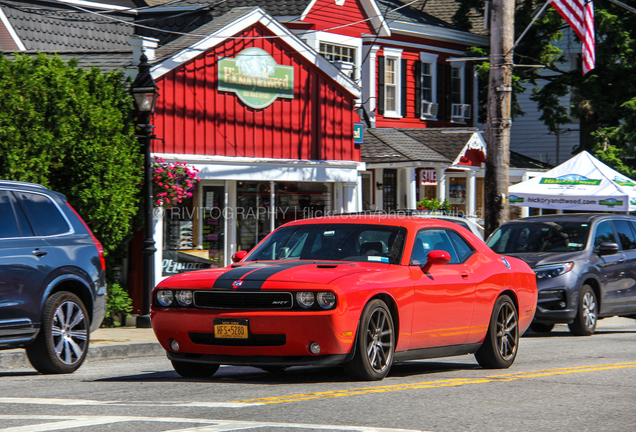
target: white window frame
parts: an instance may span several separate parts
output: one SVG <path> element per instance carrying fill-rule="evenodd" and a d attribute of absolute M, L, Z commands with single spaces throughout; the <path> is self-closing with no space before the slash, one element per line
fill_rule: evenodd
<path fill-rule="evenodd" d="M 457 123 L 466 123 L 466 120 L 470 118 L 471 110 L 472 107 L 466 103 L 465 86 L 465 63 L 460 65 L 452 65 L 452 71 L 458 70 L 458 72 L 460 83 L 460 103 L 458 104 L 452 100 L 452 95 L 451 98 L 451 105 L 452 109 L 451 114 L 451 121 Z M 457 105 L 461 105 L 465 108 L 461 108 L 462 112 L 468 110 L 469 117 L 454 116 L 455 106 Z M 453 80 L 451 71 L 451 96 L 452 94 L 452 82 Z"/>
<path fill-rule="evenodd" d="M 401 112 L 401 75 L 402 77 L 401 65 L 402 49 L 390 48 L 383 48 L 384 60 L 384 71 L 385 75 L 384 80 L 384 118 L 402 118 Z M 395 60 L 395 84 L 387 84 L 386 75 L 387 67 L 387 63 L 389 59 Z M 395 110 L 388 110 L 387 99 L 387 86 L 395 86 Z"/>
<path fill-rule="evenodd" d="M 435 110 L 435 114 L 428 115 L 424 114 L 429 110 L 424 110 L 424 106 L 425 102 L 432 104 L 438 109 L 437 93 L 437 63 L 438 55 L 436 54 L 421 52 L 420 55 L 420 61 L 424 64 L 429 64 L 430 68 L 431 86 L 431 100 L 425 100 L 424 97 L 423 86 L 421 90 L 421 99 L 419 102 L 421 105 L 421 120 L 436 120 L 438 110 Z M 424 68 L 422 64 L 421 72 L 422 74 L 421 81 L 423 84 L 424 72 Z"/>
<path fill-rule="evenodd" d="M 350 48 L 355 49 L 355 63 L 353 66 L 353 73 L 351 77 L 359 86 L 361 84 L 362 52 L 362 39 L 360 38 L 318 31 L 318 32 L 310 31 L 306 33 L 294 32 L 319 54 L 320 50 L 320 45 L 321 43 L 333 45 L 337 45 Z"/>

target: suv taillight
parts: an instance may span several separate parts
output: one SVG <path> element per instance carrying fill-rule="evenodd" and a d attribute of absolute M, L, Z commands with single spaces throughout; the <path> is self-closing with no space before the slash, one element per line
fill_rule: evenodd
<path fill-rule="evenodd" d="M 97 249 L 100 258 L 101 267 L 104 272 L 106 268 L 104 250 L 102 245 L 85 222 L 72 206 L 67 202 L 68 207 L 69 207 L 82 223 L 85 227 L 93 240 Z"/>

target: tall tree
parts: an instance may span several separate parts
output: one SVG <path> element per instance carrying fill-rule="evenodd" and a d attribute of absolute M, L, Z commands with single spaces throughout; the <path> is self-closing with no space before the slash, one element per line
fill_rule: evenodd
<path fill-rule="evenodd" d="M 560 125 L 570 123 L 572 118 L 580 120 L 580 144 L 576 151 L 587 150 L 627 175 L 636 176 L 636 75 L 636 15 L 606 0 L 594 0 L 596 36 L 596 68 L 583 76 L 579 59 L 577 68 L 573 70 L 564 69 L 564 53 L 555 43 L 563 38 L 568 26 L 558 13 L 551 7 L 538 19 L 515 49 L 515 64 L 542 64 L 546 69 L 514 68 L 515 81 L 535 84 L 531 98 L 542 113 L 541 119 L 551 131 L 557 131 Z M 545 0 L 521 0 L 516 2 L 515 27 L 516 38 L 527 27 L 535 13 L 545 4 Z M 457 0 L 459 6 L 453 19 L 455 25 L 469 31 L 472 23 L 467 18 L 470 11 L 483 13 L 485 0 Z M 569 107 L 560 106 L 559 98 L 569 94 L 571 102 Z"/>
<path fill-rule="evenodd" d="M 138 207 L 142 160 L 139 144 L 133 134 L 132 102 L 120 73 L 103 74 L 96 68 L 87 71 L 77 67 L 77 62 L 72 61 L 67 64 L 58 57 L 49 57 L 41 54 L 36 57 L 19 55 L 12 59 L 0 56 L 0 158 L 0 178 L 38 183 L 65 194 L 71 204 L 84 219 L 104 245 L 110 269 L 128 236 Z"/>

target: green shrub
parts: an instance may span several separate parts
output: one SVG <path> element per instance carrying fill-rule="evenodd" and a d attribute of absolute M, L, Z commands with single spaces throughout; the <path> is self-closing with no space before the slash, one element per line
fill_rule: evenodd
<path fill-rule="evenodd" d="M 109 284 L 107 291 L 107 305 L 106 312 L 102 327 L 117 327 L 125 324 L 125 320 L 129 315 L 132 310 L 132 300 L 129 296 L 126 290 L 124 290 L 118 283 Z"/>
<path fill-rule="evenodd" d="M 451 211 L 451 204 L 445 199 L 442 203 L 439 198 L 427 199 L 429 198 L 424 198 L 417 202 L 417 210 L 428 210 L 435 211 L 433 210 L 447 211 Z"/>

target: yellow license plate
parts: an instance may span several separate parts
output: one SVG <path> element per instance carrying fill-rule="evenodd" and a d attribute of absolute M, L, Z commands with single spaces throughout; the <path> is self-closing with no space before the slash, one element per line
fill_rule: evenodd
<path fill-rule="evenodd" d="M 247 325 L 245 325 L 230 323 L 232 324 L 214 324 L 214 333 L 216 338 L 241 339 L 248 339 L 248 329 Z"/>

